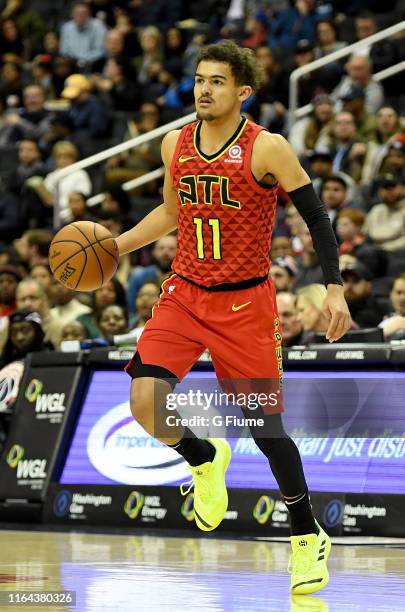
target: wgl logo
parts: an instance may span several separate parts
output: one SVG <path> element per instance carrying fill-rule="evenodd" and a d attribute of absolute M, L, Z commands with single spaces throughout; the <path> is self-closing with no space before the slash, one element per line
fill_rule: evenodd
<path fill-rule="evenodd" d="M 331 500 L 326 506 L 324 510 L 323 517 L 323 522 L 327 527 L 332 528 L 338 525 L 341 521 L 343 517 L 344 511 L 344 507 L 343 503 L 339 500 Z"/>
<path fill-rule="evenodd" d="M 54 501 L 53 507 L 54 513 L 57 517 L 61 517 L 65 516 L 68 512 L 72 501 L 72 496 L 71 491 L 63 490 L 59 492 Z"/>
<path fill-rule="evenodd" d="M 54 393 L 50 394 L 41 394 L 36 398 L 36 402 L 35 409 L 36 413 L 57 412 L 65 412 L 65 406 L 64 404 L 65 400 L 65 393 Z"/>

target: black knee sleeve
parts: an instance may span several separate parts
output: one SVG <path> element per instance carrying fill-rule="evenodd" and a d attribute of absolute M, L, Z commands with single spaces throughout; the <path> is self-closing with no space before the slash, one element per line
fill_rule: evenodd
<path fill-rule="evenodd" d="M 150 364 L 144 364 L 138 352 L 137 351 L 125 369 L 128 374 L 133 378 L 150 377 L 166 380 L 170 385 L 172 389 L 178 384 L 179 380 L 172 372 L 161 366 Z"/>

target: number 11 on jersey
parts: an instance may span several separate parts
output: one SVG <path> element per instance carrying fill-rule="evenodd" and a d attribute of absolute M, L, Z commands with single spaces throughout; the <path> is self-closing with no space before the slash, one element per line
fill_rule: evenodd
<path fill-rule="evenodd" d="M 212 219 L 208 219 L 208 224 L 211 228 L 212 236 L 212 255 L 214 260 L 221 260 L 221 246 L 220 227 L 220 223 L 219 219 L 214 218 Z M 194 216 L 193 221 L 196 227 L 197 255 L 197 259 L 205 259 L 206 255 L 204 249 L 204 240 L 203 219 Z"/>

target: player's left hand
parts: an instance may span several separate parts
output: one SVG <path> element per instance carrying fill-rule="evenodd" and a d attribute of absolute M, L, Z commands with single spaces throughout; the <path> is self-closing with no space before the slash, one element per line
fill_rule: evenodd
<path fill-rule="evenodd" d="M 332 342 L 339 340 L 350 328 L 352 323 L 350 314 L 344 295 L 343 287 L 339 285 L 328 285 L 327 294 L 323 306 L 323 312 L 329 321 L 329 326 L 326 332 L 326 339 Z"/>

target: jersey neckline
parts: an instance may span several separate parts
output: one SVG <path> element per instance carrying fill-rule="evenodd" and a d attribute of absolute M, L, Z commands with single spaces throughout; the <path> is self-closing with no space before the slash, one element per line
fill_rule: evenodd
<path fill-rule="evenodd" d="M 200 140 L 200 134 L 202 122 L 200 120 L 197 124 L 194 131 L 194 147 L 199 156 L 207 163 L 211 163 L 221 157 L 239 138 L 246 126 L 248 122 L 247 117 L 242 117 L 240 122 L 237 128 L 234 133 L 230 138 L 221 148 L 221 149 L 213 154 L 207 155 L 203 153 L 199 146 Z"/>

